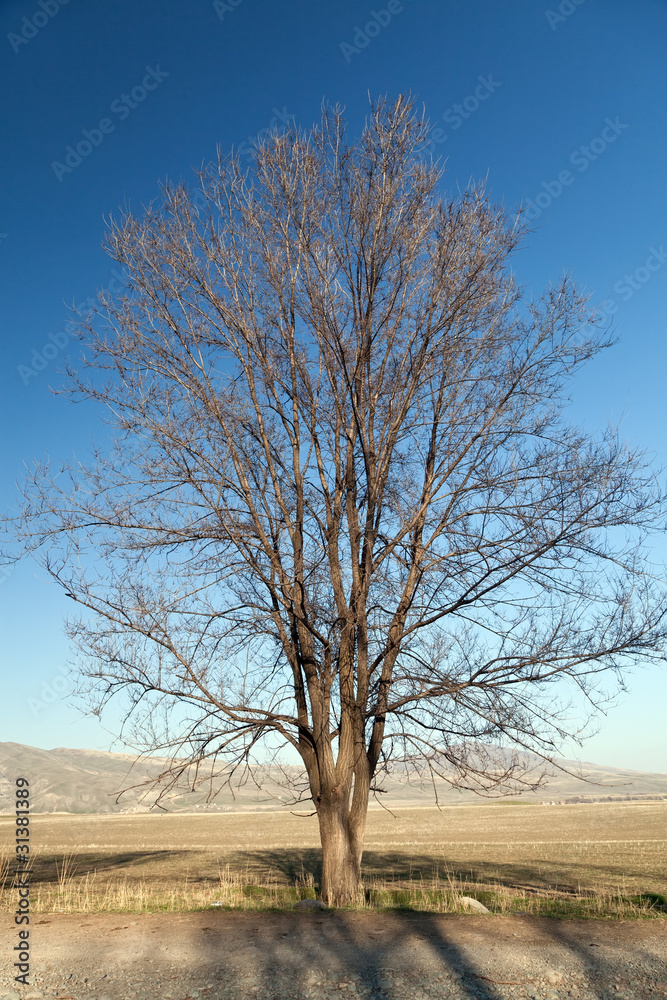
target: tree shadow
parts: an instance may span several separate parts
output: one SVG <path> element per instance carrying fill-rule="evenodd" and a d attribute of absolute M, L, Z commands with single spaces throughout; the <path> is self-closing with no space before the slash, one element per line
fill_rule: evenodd
<path fill-rule="evenodd" d="M 309 914 L 284 913 L 278 923 L 261 927 L 261 951 L 258 956 L 255 975 L 259 990 L 253 994 L 271 1000 L 283 998 L 287 981 L 293 994 L 299 986 L 303 997 L 321 995 L 322 989 L 330 990 L 340 983 L 356 982 L 356 997 L 401 1000 L 407 995 L 421 995 L 421 985 L 425 976 L 430 978 L 429 987 L 442 986 L 441 995 L 446 996 L 453 982 L 457 983 L 457 995 L 485 1000 L 498 1000 L 499 994 L 492 983 L 485 981 L 476 965 L 444 930 L 425 914 L 401 913 L 384 914 L 384 932 L 374 929 L 372 919 L 361 922 L 358 915 L 339 911 Z M 247 988 L 247 966 L 231 979 L 240 992 Z M 224 939 L 224 930 L 210 935 L 206 942 L 213 947 Z M 416 961 L 405 960 L 416 951 L 424 958 L 423 967 Z M 230 982 L 230 972 L 227 968 L 225 978 Z"/>
<path fill-rule="evenodd" d="M 644 1000 L 648 993 L 649 983 L 637 980 L 642 980 L 649 975 L 648 970 L 654 959 L 650 952 L 638 942 L 633 942 L 631 953 L 634 964 L 631 974 L 616 946 L 612 948 L 610 957 L 605 952 L 604 947 L 605 943 L 591 941 L 592 934 L 589 921 L 549 921 L 551 936 L 578 958 L 588 984 L 599 988 L 607 983 L 616 982 L 616 988 L 624 995 L 637 996 Z M 667 968 L 663 965 L 660 975 L 667 976 Z M 639 926 L 645 925 L 643 921 L 638 921 Z"/>
<path fill-rule="evenodd" d="M 34 854 L 30 869 L 32 883 L 46 885 L 55 884 L 67 877 L 78 878 L 94 872 L 126 875 L 135 869 L 156 861 L 163 862 L 183 859 L 192 852 L 184 850 L 163 850 L 112 852 L 91 852 Z"/>
<path fill-rule="evenodd" d="M 507 888 L 521 890 L 527 888 L 542 889 L 546 887 L 568 893 L 578 891 L 575 882 L 556 882 L 552 879 L 546 879 L 540 870 L 541 862 L 536 865 L 472 861 L 463 865 L 444 864 L 431 855 L 410 855 L 400 852 L 365 851 L 362 863 L 362 876 L 367 882 L 374 880 L 405 886 L 419 884 L 426 887 L 436 879 L 440 888 L 445 888 L 450 883 L 455 890 L 460 883 L 496 884 Z M 258 877 L 265 872 L 279 873 L 290 884 L 305 873 L 312 875 L 315 884 L 320 884 L 322 864 L 320 849 L 312 848 L 238 850 L 224 858 L 232 869 L 256 872 Z M 589 870 L 593 866 L 581 865 Z M 600 871 L 606 870 L 598 865 Z"/>
<path fill-rule="evenodd" d="M 152 879 L 163 881 L 187 878 L 189 884 L 208 884 L 216 882 L 221 871 L 228 866 L 233 877 L 259 882 L 267 878 L 276 878 L 285 885 L 293 885 L 308 875 L 317 887 L 321 884 L 322 861 L 320 848 L 269 848 L 265 849 L 238 850 L 221 855 L 208 851 L 180 849 L 127 850 L 114 852 L 94 851 L 34 854 L 31 865 L 32 881 L 46 885 L 58 883 L 63 876 L 81 878 L 88 874 Z M 573 862 L 550 862 L 546 874 L 542 860 L 531 863 L 494 863 L 472 859 L 464 864 L 446 864 L 431 855 L 369 850 L 364 853 L 362 875 L 367 885 L 375 880 L 386 887 L 399 889 L 436 887 L 457 889 L 474 884 L 487 888 L 497 886 L 520 892 L 548 889 L 578 895 L 579 886 L 591 881 L 585 875 L 592 872 L 614 882 L 622 880 L 624 872 L 614 866 Z M 574 873 L 580 868 L 583 874 L 580 880 Z"/>
<path fill-rule="evenodd" d="M 546 973 L 559 968 L 566 979 L 571 976 L 599 995 L 609 995 L 619 979 L 619 969 L 630 955 L 646 969 L 624 984 L 623 996 L 644 1000 L 651 976 L 658 974 L 659 958 L 647 948 L 621 934 L 617 953 L 607 931 L 608 924 L 595 921 L 562 921 L 540 918 L 521 921 L 520 942 L 512 946 L 514 921 L 500 924 L 497 917 L 395 912 L 378 919 L 372 914 L 353 914 L 341 910 L 314 914 L 283 913 L 266 926 L 260 916 L 255 916 L 258 952 L 254 958 L 253 973 L 261 997 L 279 1000 L 288 984 L 292 995 L 316 997 L 342 983 L 356 982 L 356 997 L 398 1000 L 423 994 L 424 985 L 431 996 L 449 996 L 453 987 L 457 997 L 497 1000 L 507 996 L 507 986 L 517 987 L 536 997 L 554 996 L 552 991 L 568 987 L 550 985 Z M 247 986 L 247 965 L 231 978 L 241 993 Z M 480 947 L 480 937 L 497 948 Z M 211 935 L 224 941 L 224 928 Z M 526 949 L 530 951 L 528 963 L 524 962 Z"/>
<path fill-rule="evenodd" d="M 293 885 L 299 877 L 310 874 L 316 884 L 320 885 L 322 868 L 322 856 L 320 848 L 278 849 L 238 851 L 225 855 L 224 862 L 234 871 L 247 871 L 259 877 L 271 873 L 280 875 L 285 882 Z"/>

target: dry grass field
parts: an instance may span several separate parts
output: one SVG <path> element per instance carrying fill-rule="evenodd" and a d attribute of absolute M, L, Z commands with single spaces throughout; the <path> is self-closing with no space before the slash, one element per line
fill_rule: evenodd
<path fill-rule="evenodd" d="M 667 802 L 631 802 L 547 806 L 501 803 L 413 809 L 369 812 L 364 870 L 367 907 L 408 908 L 446 912 L 461 910 L 460 895 L 473 895 L 495 912 L 518 912 L 568 916 L 662 916 L 667 908 Z M 260 813 L 74 816 L 65 814 L 35 815 L 30 823 L 33 854 L 33 910 L 69 912 L 191 910 L 215 905 L 248 909 L 291 905 L 295 900 L 315 895 L 319 874 L 318 830 L 315 817 L 303 818 L 281 812 Z M 5 911 L 15 906 L 8 866 L 13 835 L 12 818 L 0 816 L 0 848 L 4 853 L 4 877 L 0 905 Z"/>

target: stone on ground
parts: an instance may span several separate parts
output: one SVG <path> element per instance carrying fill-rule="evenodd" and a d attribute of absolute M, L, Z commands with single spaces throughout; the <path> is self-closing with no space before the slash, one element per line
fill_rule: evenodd
<path fill-rule="evenodd" d="M 294 904 L 294 909 L 301 910 L 323 910 L 328 909 L 327 905 L 320 900 L 310 899 L 304 899 Z"/>
<path fill-rule="evenodd" d="M 481 913 L 489 914 L 491 912 L 480 902 L 472 897 L 464 896 L 460 896 L 459 901 L 465 908 Z"/>

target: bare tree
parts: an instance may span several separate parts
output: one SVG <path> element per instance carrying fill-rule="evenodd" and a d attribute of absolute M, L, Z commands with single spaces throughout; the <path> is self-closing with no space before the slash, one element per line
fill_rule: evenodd
<path fill-rule="evenodd" d="M 521 219 L 490 203 L 480 186 L 445 198 L 441 170 L 422 155 L 429 129 L 409 98 L 373 105 L 360 139 L 348 145 L 340 109 L 326 109 L 317 128 L 272 135 L 259 145 L 249 173 L 231 156 L 201 171 L 197 196 L 182 185 L 165 185 L 159 204 L 110 224 L 106 249 L 126 273 L 126 291 L 80 322 L 84 358 L 70 374 L 73 397 L 105 404 L 113 432 L 86 464 L 36 468 L 27 484 L 20 532 L 83 611 L 70 627 L 100 712 L 112 695 L 127 691 L 135 739 L 174 756 L 173 770 L 219 760 L 224 771 L 261 756 L 260 748 L 287 744 L 300 756 L 318 818 L 323 851 L 322 898 L 334 905 L 357 899 L 368 801 L 388 760 L 413 761 L 461 786 L 490 792 L 532 783 L 525 751 L 552 762 L 570 724 L 560 693 L 568 680 L 594 705 L 600 678 L 662 653 L 665 635 L 661 594 L 642 548 L 642 538 L 665 517 L 662 494 L 644 457 L 609 430 L 592 437 L 564 419 L 568 384 L 580 366 L 608 344 L 568 277 L 533 299 L 516 284 L 508 261 L 526 233 Z"/>

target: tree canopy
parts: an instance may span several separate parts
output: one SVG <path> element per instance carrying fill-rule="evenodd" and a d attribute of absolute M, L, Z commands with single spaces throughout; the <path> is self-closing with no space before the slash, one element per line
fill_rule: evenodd
<path fill-rule="evenodd" d="M 646 458 L 610 427 L 595 435 L 567 423 L 567 393 L 577 370 L 611 342 L 569 276 L 534 297 L 518 284 L 509 262 L 528 231 L 519 214 L 492 203 L 481 186 L 447 195 L 441 167 L 427 158 L 428 124 L 405 97 L 374 104 L 360 137 L 349 143 L 341 109 L 328 107 L 313 129 L 277 131 L 258 144 L 249 171 L 231 154 L 200 172 L 198 194 L 183 184 L 165 184 L 160 200 L 137 215 L 128 210 L 109 226 L 105 247 L 126 276 L 126 289 L 79 322 L 83 356 L 70 373 L 70 393 L 106 406 L 112 433 L 87 460 L 56 469 L 41 463 L 30 478 L 19 532 L 84 612 L 69 625 L 99 710 L 120 691 L 128 693 L 134 740 L 173 755 L 175 775 L 189 762 L 248 763 L 263 745 L 289 745 L 302 761 L 324 842 L 323 897 L 332 902 L 347 902 L 358 893 L 366 807 L 388 761 L 398 758 L 480 791 L 505 791 L 539 779 L 526 773 L 526 750 L 550 762 L 569 729 L 561 695 L 568 681 L 594 705 L 600 678 L 664 653 L 663 593 L 643 550 L 644 535 L 664 521 L 663 494 Z"/>

